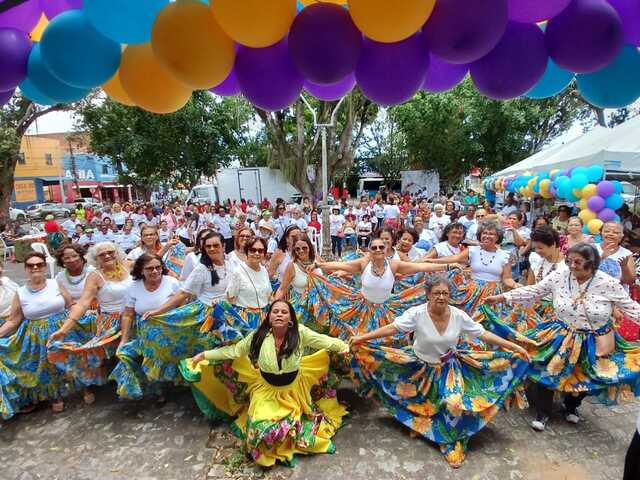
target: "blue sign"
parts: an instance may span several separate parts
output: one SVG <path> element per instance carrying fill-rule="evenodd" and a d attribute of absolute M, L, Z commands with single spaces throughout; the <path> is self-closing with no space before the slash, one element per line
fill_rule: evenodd
<path fill-rule="evenodd" d="M 111 159 L 88 154 L 74 154 L 76 175 L 79 181 L 88 182 L 95 182 L 99 183 L 106 182 L 117 182 L 117 173 Z M 63 180 L 70 181 L 74 180 L 73 167 L 73 163 L 71 157 L 67 155 L 63 158 L 64 172 Z"/>

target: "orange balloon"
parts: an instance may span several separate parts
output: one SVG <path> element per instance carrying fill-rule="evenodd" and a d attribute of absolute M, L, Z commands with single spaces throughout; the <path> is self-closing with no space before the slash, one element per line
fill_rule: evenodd
<path fill-rule="evenodd" d="M 131 106 L 135 106 L 135 102 L 132 101 L 125 91 L 123 87 L 119 75 L 118 71 L 114 76 L 104 84 L 102 86 L 103 91 L 113 100 L 124 105 Z"/>
<path fill-rule="evenodd" d="M 176 111 L 183 107 L 188 101 L 192 93 L 192 89 L 180 82 L 166 70 L 154 55 L 150 43 L 127 46 L 122 55 L 119 76 L 123 88 L 131 100 L 139 107 L 151 112 L 164 114 Z"/>
<path fill-rule="evenodd" d="M 296 0 L 214 0 L 211 7 L 218 23 L 226 33 L 240 44 L 255 48 L 263 48 L 274 44 L 281 40 L 287 34 L 296 14 Z"/>
<path fill-rule="evenodd" d="M 301 0 L 301 3 L 306 6 L 311 5 L 318 3 L 324 3 L 341 4 L 346 4 L 348 0 Z"/>
<path fill-rule="evenodd" d="M 180 0 L 166 6 L 158 15 L 153 26 L 151 42 L 154 54 L 177 79 L 195 89 L 208 89 L 221 83 L 229 75 L 235 60 L 235 43 L 218 25 L 209 6 L 195 0 Z"/>
<path fill-rule="evenodd" d="M 403 40 L 411 36 L 421 28 L 430 16 L 435 6 L 436 0 L 407 0 L 392 2 L 388 0 L 348 0 L 349 12 L 355 24 L 367 37 L 380 42 L 391 43 Z"/>
<path fill-rule="evenodd" d="M 34 28 L 29 35 L 32 41 L 36 42 L 40 41 L 43 33 L 49 22 L 46 16 L 42 13 L 38 23 Z"/>

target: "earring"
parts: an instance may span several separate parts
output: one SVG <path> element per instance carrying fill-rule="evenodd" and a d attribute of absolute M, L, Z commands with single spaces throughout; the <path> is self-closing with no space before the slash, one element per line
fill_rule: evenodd
<path fill-rule="evenodd" d="M 293 321 L 290 320 L 288 323 L 289 328 L 292 328 L 294 325 Z"/>

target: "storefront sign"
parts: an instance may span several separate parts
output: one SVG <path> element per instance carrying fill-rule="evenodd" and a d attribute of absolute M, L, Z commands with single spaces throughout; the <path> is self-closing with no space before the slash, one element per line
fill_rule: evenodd
<path fill-rule="evenodd" d="M 33 180 L 14 180 L 15 202 L 33 202 L 37 200 L 37 196 L 35 184 Z"/>

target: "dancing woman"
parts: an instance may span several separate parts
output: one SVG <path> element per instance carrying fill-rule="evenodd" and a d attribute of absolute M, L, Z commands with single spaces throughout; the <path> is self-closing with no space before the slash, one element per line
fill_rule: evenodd
<path fill-rule="evenodd" d="M 465 236 L 465 228 L 461 223 L 453 222 L 444 227 L 440 240 L 440 242 L 434 245 L 424 257 L 424 260 L 437 259 L 435 258 L 449 257 L 453 255 L 458 255 L 462 252 L 461 243 Z"/>
<path fill-rule="evenodd" d="M 127 261 L 130 269 L 138 258 L 145 253 L 153 253 L 160 256 L 166 264 L 170 275 L 179 279 L 185 263 L 186 251 L 186 247 L 179 239 L 175 237 L 163 244 L 160 241 L 157 227 L 153 225 L 146 225 L 140 229 L 140 245 L 129 252 L 127 256 Z"/>
<path fill-rule="evenodd" d="M 11 306 L 12 306 L 16 291 L 18 290 L 19 286 L 8 277 L 3 275 L 3 267 L 0 263 L 0 326 L 10 317 L 11 311 Z"/>
<path fill-rule="evenodd" d="M 352 337 L 350 341 L 354 354 L 353 369 L 360 391 L 375 394 L 394 417 L 417 433 L 438 444 L 443 455 L 453 468 L 459 467 L 464 459 L 469 438 L 487 425 L 504 405 L 517 397 L 522 408 L 526 403 L 517 388 L 526 376 L 527 362 L 516 358 L 514 353 L 526 360 L 530 359 L 525 349 L 487 331 L 460 309 L 449 306 L 450 286 L 446 279 L 435 277 L 428 280 L 425 285 L 428 302 L 409 309 L 391 323 L 374 331 Z M 456 349 L 462 334 L 468 334 L 508 351 L 470 351 Z M 377 343 L 363 345 L 370 340 L 398 335 L 413 333 L 413 344 L 394 349 Z"/>
<path fill-rule="evenodd" d="M 230 265 L 230 271 L 235 270 L 240 263 L 245 263 L 247 258 L 244 252 L 244 246 L 254 235 L 252 228 L 247 223 L 247 226 L 239 228 L 235 233 L 234 242 L 234 250 L 226 255 L 226 260 Z"/>
<path fill-rule="evenodd" d="M 272 466 L 278 461 L 291 465 L 296 454 L 334 453 L 335 448 L 331 440 L 348 411 L 337 401 L 335 390 L 328 386 L 329 358 L 327 351 L 348 354 L 348 345 L 341 340 L 320 334 L 298 323 L 293 307 L 286 301 L 275 301 L 270 307 L 266 316 L 257 329 L 236 344 L 204 352 L 181 363 L 181 373 L 191 383 L 195 398 L 200 408 L 207 417 L 233 422 L 231 428 L 244 442 L 246 450 L 259 466 Z M 319 350 L 312 355 L 304 356 L 305 349 Z"/>
<path fill-rule="evenodd" d="M 300 228 L 296 225 L 291 225 L 286 228 L 282 237 L 278 243 L 278 248 L 273 254 L 270 260 L 267 268 L 269 275 L 272 280 L 272 285 L 275 290 L 278 287 L 288 266 L 292 260 L 293 247 L 297 236 L 301 234 Z"/>
<path fill-rule="evenodd" d="M 552 411 L 554 392 L 564 393 L 565 420 L 570 423 L 578 423 L 580 419 L 577 410 L 583 398 L 588 395 L 602 403 L 612 404 L 629 397 L 640 396 L 640 344 L 627 342 L 614 331 L 612 311 L 614 307 L 618 308 L 636 323 L 640 323 L 640 305 L 631 299 L 617 280 L 599 270 L 600 256 L 593 246 L 586 244 L 578 244 L 568 250 L 566 261 L 569 270 L 557 270 L 536 284 L 485 298 L 484 302 L 491 305 L 501 302 L 512 304 L 537 301 L 546 296 L 551 295 L 557 319 L 541 323 L 525 333 L 531 345 L 529 349 L 533 360 L 528 373 L 530 380 L 537 384 L 536 406 L 538 418 L 530 425 L 537 431 L 544 430 Z M 492 316 L 492 320 L 499 323 L 498 319 Z"/>
<path fill-rule="evenodd" d="M 57 263 L 63 270 L 58 273 L 55 278 L 69 293 L 74 302 L 79 300 L 82 296 L 88 275 L 95 270 L 95 267 L 88 265 L 85 256 L 85 248 L 78 244 L 65 244 L 56 251 L 56 259 Z"/>

